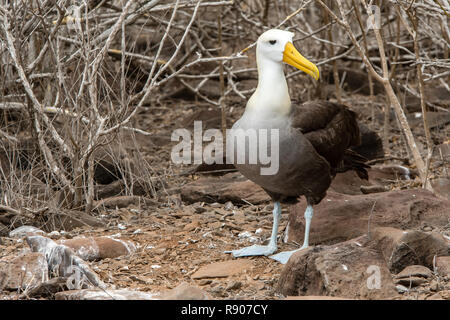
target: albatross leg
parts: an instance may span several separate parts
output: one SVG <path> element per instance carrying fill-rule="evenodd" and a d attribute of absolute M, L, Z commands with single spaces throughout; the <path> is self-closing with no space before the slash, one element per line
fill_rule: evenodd
<path fill-rule="evenodd" d="M 274 202 L 273 219 L 273 225 L 272 232 L 269 244 L 267 246 L 255 245 L 236 250 L 226 251 L 226 253 L 232 253 L 233 257 L 255 256 L 259 256 L 263 255 L 267 256 L 273 254 L 277 249 L 277 237 L 278 227 L 281 216 L 281 206 L 279 202 Z"/>
<path fill-rule="evenodd" d="M 281 252 L 275 255 L 269 257 L 283 264 L 286 264 L 290 257 L 296 252 L 303 249 L 308 248 L 309 244 L 309 236 L 310 226 L 313 215 L 313 206 L 308 204 L 304 214 L 305 220 L 305 233 L 303 246 L 299 249 L 294 250 L 290 251 Z"/>

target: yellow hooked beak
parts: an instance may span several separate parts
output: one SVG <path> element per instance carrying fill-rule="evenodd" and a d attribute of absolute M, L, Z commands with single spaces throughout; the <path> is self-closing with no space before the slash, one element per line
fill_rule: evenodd
<path fill-rule="evenodd" d="M 283 61 L 288 64 L 310 75 L 316 80 L 318 80 L 320 76 L 317 66 L 312 63 L 302 56 L 297 50 L 291 42 L 287 42 L 283 55 Z"/>

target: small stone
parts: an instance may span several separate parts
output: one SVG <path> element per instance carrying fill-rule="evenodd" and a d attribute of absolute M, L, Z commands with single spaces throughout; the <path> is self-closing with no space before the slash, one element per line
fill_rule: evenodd
<path fill-rule="evenodd" d="M 223 286 L 217 286 L 213 288 L 209 291 L 217 297 L 226 297 L 228 296 Z"/>
<path fill-rule="evenodd" d="M 236 223 L 240 224 L 244 224 L 246 218 L 244 213 L 239 211 L 233 211 L 233 217 L 236 221 Z"/>
<path fill-rule="evenodd" d="M 240 233 L 239 232 L 238 237 L 242 239 L 249 238 L 252 236 L 251 232 L 247 231 L 245 231 Z"/>
<path fill-rule="evenodd" d="M 198 284 L 201 286 L 204 286 L 212 283 L 212 280 L 208 279 L 204 279 L 200 280 Z"/>
<path fill-rule="evenodd" d="M 211 229 L 215 230 L 219 229 L 223 226 L 223 222 L 217 221 L 216 222 L 210 223 L 208 225 Z"/>
<path fill-rule="evenodd" d="M 90 237 L 86 238 L 82 237 L 59 241 L 59 243 L 71 248 L 76 254 L 84 260 L 91 261 L 108 258 L 115 258 L 121 256 L 128 255 L 136 251 L 136 246 L 131 242 L 113 238 L 104 236 L 106 237 Z"/>
<path fill-rule="evenodd" d="M 438 280 L 433 280 L 430 285 L 430 290 L 435 292 L 439 290 L 439 285 L 437 281 Z"/>
<path fill-rule="evenodd" d="M 56 231 L 53 231 L 49 233 L 48 234 L 49 237 L 53 239 L 57 239 L 60 238 L 61 234 L 61 233 L 55 230 Z"/>
<path fill-rule="evenodd" d="M 163 300 L 209 300 L 210 298 L 208 294 L 199 288 L 195 287 L 183 282 L 175 288 L 169 291 L 162 294 L 160 298 Z"/>
<path fill-rule="evenodd" d="M 225 203 L 225 210 L 226 210 L 230 211 L 234 209 L 234 204 L 230 201 L 229 201 Z"/>
<path fill-rule="evenodd" d="M 363 194 L 367 194 L 378 193 L 384 192 L 388 190 L 387 187 L 379 185 L 367 186 L 362 185 L 361 184 L 360 189 Z"/>
<path fill-rule="evenodd" d="M 182 229 L 185 231 L 188 231 L 189 232 L 194 230 L 199 227 L 200 227 L 200 224 L 198 220 L 195 220 L 190 223 L 185 225 L 186 226 Z"/>
<path fill-rule="evenodd" d="M 443 300 L 442 296 L 438 293 L 436 293 L 426 298 L 426 300 Z"/>
<path fill-rule="evenodd" d="M 241 288 L 242 284 L 242 282 L 238 281 L 232 281 L 227 285 L 226 290 L 236 290 L 240 288 Z"/>
<path fill-rule="evenodd" d="M 173 195 L 168 197 L 169 202 L 173 204 L 177 207 L 181 207 L 182 203 L 182 199 L 181 201 L 179 194 L 175 195 Z"/>
<path fill-rule="evenodd" d="M 442 298 L 446 300 L 450 300 L 450 290 L 443 290 L 445 291 L 441 291 L 440 294 Z"/>
<path fill-rule="evenodd" d="M 153 252 L 157 255 L 163 255 L 166 251 L 168 249 L 164 248 L 156 248 Z"/>
<path fill-rule="evenodd" d="M 410 265 L 412 266 L 408 266 L 401 271 L 401 272 L 397 274 L 396 278 L 399 279 L 404 278 L 415 277 L 419 277 L 428 278 L 432 277 L 432 271 L 426 267 L 421 265 Z"/>
<path fill-rule="evenodd" d="M 203 213 L 207 211 L 207 209 L 201 206 L 194 206 L 194 209 L 195 213 L 199 214 Z"/>
<path fill-rule="evenodd" d="M 403 293 L 408 292 L 408 288 L 402 285 L 399 284 L 395 286 L 396 290 L 400 293 Z"/>
<path fill-rule="evenodd" d="M 213 208 L 220 208 L 223 206 L 219 203 L 215 202 L 209 205 Z"/>
<path fill-rule="evenodd" d="M 408 287 L 415 287 L 427 282 L 427 280 L 423 278 L 419 277 L 411 277 L 407 278 L 404 278 L 396 280 L 396 283 L 399 284 L 404 285 Z"/>
<path fill-rule="evenodd" d="M 259 281 L 256 286 L 256 289 L 259 290 L 264 290 L 265 287 L 265 283 L 263 281 Z"/>

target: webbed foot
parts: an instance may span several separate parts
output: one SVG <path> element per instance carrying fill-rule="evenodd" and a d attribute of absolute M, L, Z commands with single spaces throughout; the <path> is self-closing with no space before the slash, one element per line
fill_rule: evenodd
<path fill-rule="evenodd" d="M 268 256 L 272 254 L 277 250 L 276 246 L 270 246 L 255 245 L 247 247 L 246 247 L 236 250 L 229 251 L 225 251 L 225 253 L 230 253 L 235 257 L 256 256 Z"/>

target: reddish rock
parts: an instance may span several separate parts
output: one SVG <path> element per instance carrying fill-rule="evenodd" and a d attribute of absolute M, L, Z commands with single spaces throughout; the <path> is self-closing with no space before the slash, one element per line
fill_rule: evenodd
<path fill-rule="evenodd" d="M 409 277 L 407 278 L 398 279 L 394 282 L 397 284 L 399 284 L 407 287 L 410 288 L 418 286 L 427 282 L 427 279 L 420 277 Z"/>
<path fill-rule="evenodd" d="M 230 173 L 221 177 L 207 176 L 186 185 L 181 190 L 181 196 L 182 200 L 189 203 L 202 202 L 223 202 L 231 201 L 234 203 L 243 203 L 242 198 L 253 204 L 258 204 L 270 201 L 270 197 L 259 186 L 248 180 L 239 173 Z M 350 171 L 337 174 L 331 185 L 329 190 L 338 193 L 353 195 L 359 195 L 363 194 L 361 187 L 365 190 L 373 190 L 370 192 L 375 192 L 385 191 L 386 186 L 390 185 L 393 180 L 404 180 L 414 175 L 406 168 L 401 166 L 392 165 L 388 166 L 374 166 L 368 170 L 370 179 L 369 181 L 359 178 L 354 171 Z M 197 171 L 212 170 L 218 169 L 218 165 L 201 165 Z"/>
<path fill-rule="evenodd" d="M 312 220 L 310 234 L 310 243 L 315 244 L 343 241 L 367 234 L 370 216 L 370 229 L 380 226 L 388 226 L 400 228 L 414 228 L 425 222 L 430 225 L 445 225 L 448 221 L 448 209 L 450 205 L 450 200 L 436 198 L 430 191 L 422 189 L 413 189 L 387 192 L 365 195 L 347 195 L 329 192 L 319 205 L 314 206 L 314 216 Z M 288 241 L 303 242 L 304 232 L 304 212 L 306 208 L 306 200 L 290 207 L 288 235 Z"/>
<path fill-rule="evenodd" d="M 40 297 L 52 297 L 58 292 L 62 291 L 67 290 L 67 283 L 68 279 L 63 277 L 59 277 L 53 278 L 47 281 L 43 282 L 37 286 L 26 292 L 25 298 L 29 299 L 31 297 L 35 298 Z"/>
<path fill-rule="evenodd" d="M 194 230 L 199 227 L 200 227 L 200 224 L 198 220 L 195 220 L 190 223 L 185 225 L 186 226 L 182 229 L 185 231 L 188 231 L 189 232 Z"/>
<path fill-rule="evenodd" d="M 271 200 L 265 191 L 261 187 L 246 179 L 238 173 L 233 173 L 220 177 L 203 177 L 196 181 L 183 186 L 181 193 L 181 197 L 183 201 L 188 203 L 205 202 L 209 203 L 218 202 L 224 203 L 231 200 L 234 204 L 240 203 L 244 203 L 244 200 L 253 204 L 260 204 Z"/>
<path fill-rule="evenodd" d="M 173 289 L 161 294 L 158 299 L 165 300 L 208 300 L 212 298 L 204 291 L 198 287 L 192 286 L 186 283 L 182 283 Z"/>
<path fill-rule="evenodd" d="M 390 273 L 381 253 L 369 247 L 366 236 L 331 246 L 318 246 L 297 252 L 292 256 L 284 268 L 277 286 L 276 290 L 286 296 L 331 296 L 355 299 L 382 299 L 394 297 L 397 293 Z"/>
<path fill-rule="evenodd" d="M 428 268 L 424 266 L 420 265 L 410 265 L 412 266 L 408 266 L 405 268 L 399 273 L 396 276 L 397 279 L 413 277 L 431 278 L 433 276 L 432 271 Z"/>
<path fill-rule="evenodd" d="M 372 193 L 385 192 L 392 183 L 392 181 L 414 179 L 415 174 L 406 167 L 397 165 L 375 165 L 368 169 L 369 181 L 365 180 L 358 177 L 354 171 L 349 171 L 337 174 L 328 190 L 333 192 L 351 195 L 358 195 Z"/>
<path fill-rule="evenodd" d="M 389 227 L 381 227 L 375 229 L 371 234 L 371 246 L 378 249 L 382 252 L 390 270 L 394 273 L 398 273 L 406 267 L 412 265 L 423 265 L 432 268 L 434 256 L 447 255 L 450 251 L 450 242 L 444 238 L 440 233 L 429 233 L 413 230 L 405 231 Z"/>
<path fill-rule="evenodd" d="M 442 276 L 446 276 L 450 275 L 450 256 L 441 256 L 436 258 L 436 269 L 439 275 L 440 274 Z"/>
<path fill-rule="evenodd" d="M 60 241 L 60 243 L 72 249 L 78 256 L 84 260 L 90 261 L 108 258 L 113 258 L 133 253 L 136 249 L 132 242 L 108 237 L 91 237 L 87 238 L 78 238 Z"/>
<path fill-rule="evenodd" d="M 236 274 L 243 272 L 253 267 L 253 263 L 249 260 L 243 259 L 236 260 L 231 260 L 220 262 L 213 263 L 202 267 L 196 272 L 192 275 L 192 279 L 217 278 L 224 278 Z"/>
<path fill-rule="evenodd" d="M 48 265 L 44 254 L 34 252 L 30 252 L 14 258 L 12 257 L 5 257 L 0 260 L 0 290 L 4 289 L 11 290 L 16 290 L 18 289 L 28 291 L 38 286 L 42 283 L 48 280 Z"/>
<path fill-rule="evenodd" d="M 358 195 L 362 194 L 361 190 L 361 186 L 368 187 L 373 186 L 373 183 L 366 180 L 362 179 L 353 171 L 348 171 L 346 172 L 337 174 L 333 180 L 331 185 L 328 191 L 339 193 L 351 195 Z"/>
<path fill-rule="evenodd" d="M 361 186 L 361 192 L 364 194 L 379 193 L 389 191 L 389 190 L 387 187 L 378 185 L 373 185 L 375 186 Z"/>
<path fill-rule="evenodd" d="M 144 205 L 147 206 L 154 206 L 158 204 L 156 202 L 148 198 L 140 196 L 113 196 L 115 197 L 106 198 L 95 202 L 95 208 L 123 208 L 127 207 L 131 205 L 140 206 Z"/>

